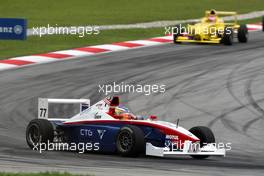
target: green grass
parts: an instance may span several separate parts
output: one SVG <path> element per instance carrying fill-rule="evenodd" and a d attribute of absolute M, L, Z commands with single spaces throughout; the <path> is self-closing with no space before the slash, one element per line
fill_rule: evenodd
<path fill-rule="evenodd" d="M 29 19 L 29 27 L 38 26 L 46 26 L 47 24 L 56 25 L 54 24 L 70 26 L 71 25 L 89 25 L 94 24 L 98 25 L 107 24 L 123 24 L 141 22 L 163 20 L 187 19 L 201 16 L 204 14 L 204 10 L 213 8 L 217 10 L 233 10 L 242 13 L 264 9 L 264 0 L 165 0 L 89 0 L 42 0 L 28 0 L 24 1 L 20 0 L 6 0 L 1 2 L 0 9 L 1 13 L 0 17 L 23 17 Z"/>
<path fill-rule="evenodd" d="M 70 49 L 85 46 L 110 43 L 122 41 L 141 39 L 152 37 L 160 36 L 164 36 L 164 28 L 156 28 L 154 29 L 139 29 L 117 30 L 111 30 L 101 31 L 100 35 L 95 35 L 87 36 L 83 38 L 79 38 L 78 36 L 74 35 L 53 35 L 40 37 L 34 36 L 28 37 L 27 41 L 0 41 L 0 59 L 8 58 L 12 57 L 19 56 L 34 54 L 66 49 Z"/>
<path fill-rule="evenodd" d="M 252 19 L 244 20 L 239 21 L 240 24 L 246 24 L 253 23 L 257 23 L 262 22 L 262 17 L 260 17 Z"/>
<path fill-rule="evenodd" d="M 8 173 L 0 172 L 0 176 L 80 176 L 75 174 L 65 173 L 53 172 L 49 172 L 33 173 Z M 81 176 L 91 176 L 89 175 L 79 175 Z"/>

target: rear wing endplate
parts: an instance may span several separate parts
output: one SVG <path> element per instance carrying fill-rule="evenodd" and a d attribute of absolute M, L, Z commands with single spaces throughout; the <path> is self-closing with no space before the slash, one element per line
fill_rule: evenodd
<path fill-rule="evenodd" d="M 39 98 L 38 101 L 38 118 L 48 118 L 48 114 L 49 104 L 80 104 L 80 112 L 84 111 L 84 110 L 89 108 L 90 106 L 90 100 L 88 99 L 55 99 L 43 98 Z"/>

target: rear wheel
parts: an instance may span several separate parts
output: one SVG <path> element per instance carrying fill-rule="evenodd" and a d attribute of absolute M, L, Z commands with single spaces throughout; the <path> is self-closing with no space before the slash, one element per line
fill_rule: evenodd
<path fill-rule="evenodd" d="M 173 41 L 176 45 L 177 44 L 182 42 L 177 42 L 177 38 L 179 37 L 181 33 L 181 29 L 180 25 L 176 25 L 173 30 Z"/>
<path fill-rule="evenodd" d="M 246 25 L 240 25 L 240 27 L 238 29 L 237 38 L 238 36 L 238 41 L 242 43 L 246 43 L 248 39 L 248 30 Z"/>
<path fill-rule="evenodd" d="M 52 124 L 47 120 L 45 119 L 35 119 L 31 120 L 27 127 L 26 134 L 26 139 L 28 146 L 32 149 L 38 149 L 39 151 L 39 143 L 48 143 L 48 141 L 52 142 L 54 138 L 54 133 Z"/>
<path fill-rule="evenodd" d="M 215 138 L 213 132 L 208 127 L 200 126 L 196 126 L 198 127 L 194 127 L 189 130 L 190 132 L 200 139 L 200 147 L 202 147 L 207 144 L 211 143 L 215 143 Z M 190 156 L 196 159 L 204 159 L 210 157 L 207 155 L 192 155 Z"/>
<path fill-rule="evenodd" d="M 222 38 L 221 42 L 225 45 L 232 45 L 233 43 L 233 29 L 230 27 L 226 27 L 224 30 L 223 38 Z"/>
<path fill-rule="evenodd" d="M 264 15 L 262 18 L 262 30 L 264 33 Z"/>
<path fill-rule="evenodd" d="M 145 143 L 144 134 L 142 130 L 139 127 L 135 126 L 124 126 L 126 127 L 122 127 L 119 132 L 116 139 L 116 145 L 117 151 L 120 155 L 125 156 L 136 156 L 144 152 L 145 150 Z"/>

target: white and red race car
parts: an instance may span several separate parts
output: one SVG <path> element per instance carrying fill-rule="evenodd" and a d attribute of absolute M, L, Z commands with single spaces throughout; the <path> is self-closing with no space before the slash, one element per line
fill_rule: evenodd
<path fill-rule="evenodd" d="M 156 116 L 152 116 L 145 118 L 133 115 L 127 108 L 120 106 L 119 97 L 116 96 L 112 97 L 108 97 L 90 106 L 90 99 L 51 99 L 39 98 L 38 118 L 31 120 L 27 127 L 26 134 L 27 143 L 31 149 L 38 144 L 51 142 L 58 143 L 97 143 L 98 151 L 103 152 L 115 152 L 125 156 L 136 156 L 140 154 L 162 157 L 174 155 L 188 155 L 194 158 L 203 159 L 212 155 L 225 156 L 226 152 L 224 148 L 220 149 L 215 146 L 215 138 L 212 132 L 208 127 L 198 126 L 187 130 L 177 124 L 163 121 L 157 120 Z M 48 112 L 49 104 L 60 103 L 67 104 L 76 103 L 80 104 L 80 112 L 71 118 L 67 119 L 57 118 L 59 119 L 48 118 Z"/>

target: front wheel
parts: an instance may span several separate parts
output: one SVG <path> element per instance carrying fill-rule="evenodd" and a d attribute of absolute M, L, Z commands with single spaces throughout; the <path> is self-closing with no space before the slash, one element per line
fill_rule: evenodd
<path fill-rule="evenodd" d="M 136 156 L 144 152 L 145 148 L 145 143 L 144 134 L 142 130 L 139 127 L 130 125 L 131 126 L 126 126 L 121 128 L 117 136 L 116 141 L 116 145 L 117 151 L 120 155 L 125 156 Z"/>
<path fill-rule="evenodd" d="M 189 130 L 190 132 L 200 139 L 200 147 L 202 147 L 206 145 L 207 144 L 211 143 L 215 143 L 215 138 L 213 133 L 210 128 L 202 126 L 196 126 L 198 127 L 194 127 Z M 204 159 L 209 157 L 209 155 L 192 155 L 190 156 L 196 159 Z"/>
<path fill-rule="evenodd" d="M 181 30 L 181 25 L 176 25 L 173 29 L 173 42 L 174 44 L 178 44 L 182 42 L 178 42 L 177 40 L 180 35 L 182 31 Z"/>
<path fill-rule="evenodd" d="M 233 43 L 233 29 L 230 27 L 226 27 L 224 30 L 224 32 L 221 42 L 225 45 L 232 45 Z"/>
<path fill-rule="evenodd" d="M 40 143 L 44 143 L 46 144 L 49 142 L 47 141 L 52 142 L 54 138 L 54 133 L 52 124 L 47 120 L 45 119 L 35 119 L 31 120 L 27 127 L 26 132 L 26 139 L 27 143 L 30 148 L 35 150 L 35 149 L 39 150 L 39 145 Z"/>

